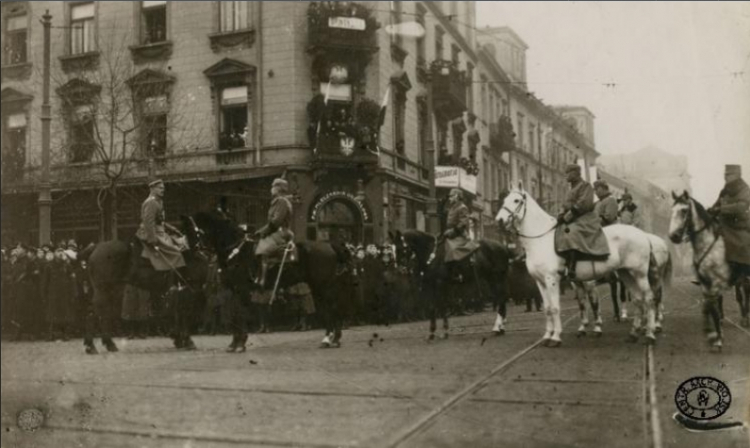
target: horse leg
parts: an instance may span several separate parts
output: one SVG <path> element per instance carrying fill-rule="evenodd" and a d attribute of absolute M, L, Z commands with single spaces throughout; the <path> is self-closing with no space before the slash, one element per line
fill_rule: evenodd
<path fill-rule="evenodd" d="M 497 313 L 495 323 L 493 327 L 493 333 L 497 335 L 501 335 L 505 334 L 505 319 L 507 312 L 506 295 L 501 292 L 501 287 L 496 285 L 489 285 L 489 286 L 494 297 L 497 305 Z"/>
<path fill-rule="evenodd" d="M 429 312 L 430 324 L 429 331 L 428 340 L 434 340 L 437 327 L 436 318 L 437 320 L 437 311 L 438 305 L 441 299 L 439 296 L 440 284 L 436 284 L 430 295 L 430 302 L 431 304 Z"/>
<path fill-rule="evenodd" d="M 703 306 L 704 330 L 708 342 L 715 349 L 721 350 L 722 343 L 723 339 L 721 317 L 720 314 L 718 300 L 719 295 L 707 291 L 704 295 Z"/>
<path fill-rule="evenodd" d="M 576 300 L 578 304 L 580 320 L 580 324 L 577 333 L 577 337 L 581 337 L 585 336 L 588 324 L 588 316 L 585 299 L 583 298 L 581 293 L 582 285 L 581 283 L 573 283 L 573 288 L 574 286 Z"/>
<path fill-rule="evenodd" d="M 656 314 L 655 332 L 660 334 L 663 330 L 662 328 L 663 316 L 662 303 L 663 291 L 663 287 L 659 286 L 655 291 L 654 296 L 654 303 Z"/>
<path fill-rule="evenodd" d="M 750 327 L 750 278 L 745 277 L 735 287 L 735 295 L 740 307 L 741 318 L 740 325 L 745 328 Z"/>
<path fill-rule="evenodd" d="M 623 320 L 627 319 L 627 302 L 631 300 L 629 296 L 630 292 L 624 281 L 621 280 L 619 283 L 620 295 L 620 301 L 622 305 L 622 311 L 621 309 L 620 319 Z"/>
<path fill-rule="evenodd" d="M 719 294 L 717 300 L 717 306 L 719 315 L 721 320 L 725 319 L 724 318 L 723 298 L 723 294 Z"/>
<path fill-rule="evenodd" d="M 545 339 L 550 339 L 546 345 L 550 347 L 559 347 L 562 343 L 561 338 L 562 328 L 560 312 L 559 276 L 555 274 L 546 274 L 544 286 L 543 290 L 541 285 L 539 285 L 545 302 L 545 312 L 547 319 L 547 333 L 545 333 Z"/>
<path fill-rule="evenodd" d="M 610 295 L 613 305 L 614 319 L 616 322 L 620 322 L 620 309 L 617 295 L 617 291 L 618 281 L 614 278 L 609 282 L 610 290 Z M 614 277 L 614 273 L 613 276 Z"/>
<path fill-rule="evenodd" d="M 593 284 L 590 284 L 587 290 L 587 295 L 592 312 L 594 321 L 594 328 L 593 330 L 596 337 L 601 337 L 602 333 L 602 319 L 600 313 L 599 301 L 599 297 L 597 293 Z"/>
<path fill-rule="evenodd" d="M 620 271 L 619 276 L 620 274 L 621 295 L 623 308 L 622 311 L 622 319 L 626 319 L 626 311 L 625 298 L 627 294 L 631 294 L 638 288 L 635 281 L 629 272 Z M 640 323 L 639 313 L 634 313 L 633 320 L 630 332 L 626 340 L 627 342 L 632 343 L 637 342 L 639 337 Z M 639 304 L 640 300 L 635 303 Z"/>
<path fill-rule="evenodd" d="M 645 312 L 645 331 L 646 343 L 650 345 L 654 344 L 656 342 L 655 331 L 656 311 L 654 303 L 654 294 L 650 285 L 646 274 L 645 274 L 637 279 L 637 283 L 640 290 L 641 300 L 640 308 L 641 310 L 641 319 L 644 319 L 644 310 Z"/>

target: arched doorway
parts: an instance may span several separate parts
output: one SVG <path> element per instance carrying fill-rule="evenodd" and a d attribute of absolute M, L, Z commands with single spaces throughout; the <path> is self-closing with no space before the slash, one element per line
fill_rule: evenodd
<path fill-rule="evenodd" d="M 358 209 L 346 199 L 333 199 L 323 204 L 317 209 L 315 226 L 316 228 L 316 239 L 322 241 L 357 244 L 362 242 L 364 238 L 362 217 Z"/>

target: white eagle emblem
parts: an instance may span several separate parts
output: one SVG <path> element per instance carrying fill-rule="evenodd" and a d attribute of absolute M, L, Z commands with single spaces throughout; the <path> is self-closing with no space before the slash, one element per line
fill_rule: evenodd
<path fill-rule="evenodd" d="M 346 156 L 350 156 L 354 151 L 355 139 L 351 137 L 342 137 L 340 141 L 340 150 L 342 154 Z"/>

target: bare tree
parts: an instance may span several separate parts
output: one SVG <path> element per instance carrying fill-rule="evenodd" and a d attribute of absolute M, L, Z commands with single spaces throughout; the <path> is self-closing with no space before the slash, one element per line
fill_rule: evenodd
<path fill-rule="evenodd" d="M 80 181 L 94 181 L 99 187 L 97 203 L 101 218 L 101 238 L 106 239 L 117 239 L 118 188 L 124 180 L 132 176 L 153 178 L 156 172 L 166 164 L 166 156 L 199 139 L 200 128 L 188 122 L 185 112 L 187 105 L 172 92 L 175 80 L 162 65 L 149 64 L 135 65 L 127 44 L 130 40 L 126 35 L 121 38 L 103 41 L 96 56 L 61 60 L 60 70 L 56 70 L 53 80 L 59 98 L 58 119 L 63 128 L 56 139 L 55 162 L 72 167 L 85 167 L 75 172 L 81 174 Z"/>

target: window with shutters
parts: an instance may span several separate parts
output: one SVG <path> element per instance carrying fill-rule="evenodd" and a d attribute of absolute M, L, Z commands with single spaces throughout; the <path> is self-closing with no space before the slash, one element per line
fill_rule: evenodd
<path fill-rule="evenodd" d="M 75 4 L 70 7 L 70 45 L 69 54 L 73 55 L 91 52 L 96 50 L 95 41 L 96 37 L 95 32 L 95 5 L 92 1 L 88 3 Z"/>

